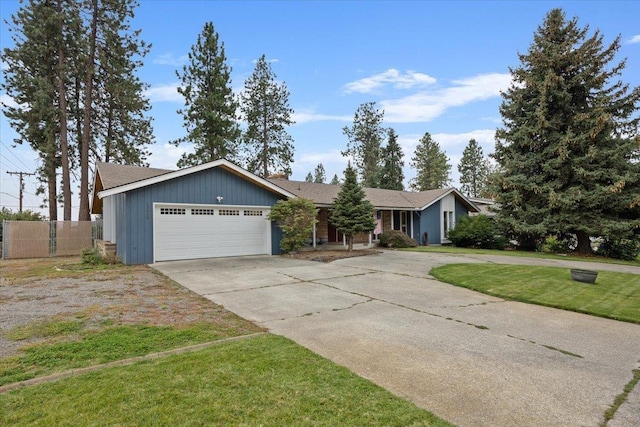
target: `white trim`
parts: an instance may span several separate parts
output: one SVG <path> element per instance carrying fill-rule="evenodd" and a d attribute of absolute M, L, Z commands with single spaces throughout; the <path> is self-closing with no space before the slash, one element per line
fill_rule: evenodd
<path fill-rule="evenodd" d="M 212 204 L 177 203 L 161 202 L 154 202 L 152 205 L 152 241 L 153 263 L 157 263 L 156 256 L 156 233 L 157 229 L 156 222 L 156 208 L 165 206 L 169 207 L 178 206 L 202 208 L 229 209 L 244 209 L 267 210 L 267 215 L 264 220 L 269 221 L 267 217 L 269 212 L 271 211 L 272 206 L 240 205 Z M 267 229 L 267 242 L 269 247 L 268 254 L 273 256 L 272 239 L 272 231 L 270 225 Z"/>
<path fill-rule="evenodd" d="M 101 199 L 105 197 L 126 192 L 180 177 L 205 170 L 211 169 L 217 167 L 222 166 L 232 170 L 242 176 L 286 197 L 293 198 L 297 198 L 294 194 L 287 191 L 265 179 L 253 174 L 238 166 L 224 159 L 220 159 L 215 161 L 192 167 L 183 169 L 127 184 L 99 192 L 97 196 Z"/>
<path fill-rule="evenodd" d="M 430 202 L 422 207 L 416 210 L 423 211 L 435 203 L 452 193 L 454 193 L 466 202 L 477 211 L 478 211 L 479 213 L 480 209 L 466 197 L 456 189 L 454 188 L 450 188 L 449 190 Z"/>

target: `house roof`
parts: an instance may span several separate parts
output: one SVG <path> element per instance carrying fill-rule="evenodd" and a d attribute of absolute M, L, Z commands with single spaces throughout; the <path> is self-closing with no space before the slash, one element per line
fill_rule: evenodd
<path fill-rule="evenodd" d="M 479 209 L 454 188 L 449 188 L 432 190 L 417 192 L 412 192 L 371 188 L 364 188 L 366 197 L 372 204 L 375 208 L 380 209 L 388 208 L 393 209 L 422 210 L 449 194 L 453 193 L 458 196 L 469 209 L 476 212 Z M 337 185 L 303 182 L 277 178 L 269 181 L 283 188 L 299 197 L 310 199 L 317 205 L 322 206 L 331 206 L 341 187 Z"/>
<path fill-rule="evenodd" d="M 178 170 L 157 169 L 144 167 L 112 164 L 100 162 L 96 163 L 96 170 L 92 208 L 92 213 L 102 213 L 102 198 L 140 188 L 200 171 L 215 167 L 222 167 L 231 172 L 244 177 L 269 190 L 288 197 L 300 197 L 309 199 L 319 206 L 331 206 L 340 191 L 341 185 L 313 183 L 277 178 L 267 180 L 259 177 L 226 160 L 222 159 L 192 167 Z M 390 209 L 423 210 L 452 192 L 470 210 L 474 212 L 480 211 L 477 207 L 454 188 L 449 188 L 416 192 L 412 192 L 371 188 L 363 188 L 367 198 L 376 209 Z"/>
<path fill-rule="evenodd" d="M 98 163 L 96 167 L 92 213 L 102 213 L 102 198 L 122 193 L 166 181 L 208 169 L 219 167 L 244 178 L 268 190 L 286 197 L 296 197 L 295 195 L 273 184 L 267 180 L 257 176 L 234 164 L 224 159 L 220 159 L 215 161 L 179 170 L 154 169 L 145 167 Z"/>

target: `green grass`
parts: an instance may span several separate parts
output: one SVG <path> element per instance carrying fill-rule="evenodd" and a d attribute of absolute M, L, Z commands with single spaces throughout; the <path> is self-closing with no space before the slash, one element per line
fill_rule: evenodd
<path fill-rule="evenodd" d="M 282 337 L 267 334 L 245 340 L 225 343 L 199 351 L 152 360 L 125 367 L 110 368 L 56 382 L 28 387 L 0 395 L 0 424 L 13 426 L 100 425 L 142 426 L 147 425 L 250 425 L 377 426 L 450 426 L 446 422 L 341 367 Z"/>
<path fill-rule="evenodd" d="M 564 255 L 551 253 L 508 250 L 474 249 L 470 248 L 463 248 L 447 245 L 439 246 L 425 246 L 413 248 L 409 248 L 397 249 L 403 251 L 443 253 L 477 255 L 487 255 L 508 256 L 530 258 L 555 259 L 559 259 L 575 261 L 593 262 L 636 266 L 640 266 L 640 258 L 636 261 L 629 261 L 607 258 L 599 256 L 593 256 L 587 257 L 568 254 Z"/>
<path fill-rule="evenodd" d="M 79 368 L 152 353 L 216 340 L 240 334 L 226 327 L 220 327 L 214 323 L 202 323 L 180 328 L 153 326 L 115 326 L 100 330 L 80 330 L 77 326 L 80 322 L 51 322 L 50 324 L 40 323 L 36 327 L 30 326 L 7 332 L 4 336 L 22 339 L 31 337 L 24 334 L 25 329 L 36 336 L 42 332 L 56 331 L 59 342 L 33 345 L 25 348 L 23 354 L 0 359 L 0 385 L 8 384 L 75 368 Z"/>
<path fill-rule="evenodd" d="M 452 264 L 432 269 L 429 273 L 441 281 L 502 298 L 547 306 L 640 324 L 640 275 L 600 271 L 595 284 L 585 284 L 573 281 L 568 268 L 560 268 L 491 264 Z"/>

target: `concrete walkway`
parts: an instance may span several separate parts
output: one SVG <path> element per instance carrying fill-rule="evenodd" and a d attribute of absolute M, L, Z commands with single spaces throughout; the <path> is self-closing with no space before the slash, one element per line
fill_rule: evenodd
<path fill-rule="evenodd" d="M 432 267 L 454 262 L 504 262 L 486 257 L 388 251 L 378 255 L 345 259 L 326 264 L 266 256 L 159 263 L 153 266 L 176 281 L 234 312 L 293 340 L 460 426 L 598 426 L 603 420 L 603 415 L 633 376 L 632 370 L 640 367 L 640 326 L 574 313 L 499 299 L 435 281 L 428 273 Z M 639 394 L 637 388 L 609 426 L 640 425 Z M 505 257 L 512 261 L 533 259 Z M 589 263 L 591 269 L 601 268 Z"/>

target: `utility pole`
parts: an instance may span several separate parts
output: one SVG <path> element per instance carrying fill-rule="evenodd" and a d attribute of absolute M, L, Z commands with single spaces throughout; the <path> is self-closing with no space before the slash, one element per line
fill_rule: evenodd
<path fill-rule="evenodd" d="M 8 171 L 6 172 L 10 175 L 18 175 L 19 177 L 20 184 L 19 197 L 19 213 L 22 213 L 23 201 L 23 195 L 24 187 L 23 176 L 26 176 L 35 175 L 35 173 L 21 172 L 12 172 Z"/>

